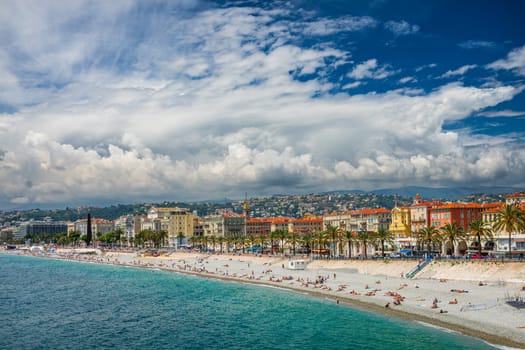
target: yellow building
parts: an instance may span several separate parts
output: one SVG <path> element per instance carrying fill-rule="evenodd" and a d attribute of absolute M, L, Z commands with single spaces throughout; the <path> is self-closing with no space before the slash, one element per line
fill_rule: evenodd
<path fill-rule="evenodd" d="M 157 220 L 161 222 L 162 229 L 168 231 L 168 238 L 169 246 L 177 246 L 179 242 L 184 243 L 186 240 L 194 235 L 194 219 L 197 217 L 186 208 L 157 208 L 153 207 L 148 212 L 148 218 L 152 220 Z M 182 236 L 185 239 L 181 239 Z"/>
<path fill-rule="evenodd" d="M 411 225 L 410 208 L 402 206 L 397 206 L 392 209 L 392 221 L 390 225 L 389 230 L 394 238 L 397 239 L 403 238 L 407 238 L 411 237 Z"/>

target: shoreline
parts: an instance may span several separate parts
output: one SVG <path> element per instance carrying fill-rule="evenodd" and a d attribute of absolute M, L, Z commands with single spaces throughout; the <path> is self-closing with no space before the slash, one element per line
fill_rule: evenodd
<path fill-rule="evenodd" d="M 483 340 L 495 346 L 502 346 L 520 349 L 525 347 L 525 309 L 514 309 L 503 302 L 501 293 L 523 289 L 520 278 L 518 283 L 514 282 L 491 281 L 478 289 L 473 281 L 439 280 L 425 278 L 403 279 L 396 273 L 400 268 L 406 271 L 407 263 L 398 262 L 387 263 L 367 261 L 346 262 L 330 261 L 311 261 L 306 270 L 290 270 L 284 267 L 288 260 L 283 257 L 259 257 L 251 255 L 209 255 L 201 253 L 178 252 L 166 257 L 144 257 L 129 253 L 108 252 L 102 256 L 67 256 L 67 250 L 54 255 L 37 256 L 61 260 L 85 262 L 160 270 L 210 279 L 278 288 L 297 293 L 304 293 L 315 298 L 326 299 L 365 311 L 399 318 L 442 328 Z M 484 300 L 491 300 L 498 296 L 494 304 L 484 304 L 487 308 L 470 310 L 469 306 L 479 306 L 472 302 L 485 296 Z M 457 294 L 458 305 L 446 304 L 445 296 L 457 296 L 452 290 L 460 290 L 466 292 Z M 429 304 L 431 298 L 439 299 L 440 306 L 433 310 Z M 392 304 L 392 294 L 399 296 L 403 294 L 400 305 Z M 435 270 L 439 270 L 439 266 L 424 273 L 439 275 Z M 313 283 L 317 276 L 326 279 L 321 283 Z M 454 268 L 445 266 L 441 270 L 446 271 Z M 476 264 L 465 268 L 476 269 Z M 525 271 L 525 264 L 518 266 Z M 383 274 L 373 274 L 379 270 Z M 522 277 L 521 272 L 514 277 Z M 494 267 L 487 265 L 486 269 Z M 438 310 L 445 310 L 441 314 Z"/>
<path fill-rule="evenodd" d="M 266 286 L 289 291 L 296 293 L 305 294 L 318 299 L 327 299 L 364 311 L 387 316 L 391 316 L 405 320 L 417 322 L 432 326 L 436 326 L 443 329 L 482 340 L 494 346 L 502 346 L 519 349 L 525 348 L 525 343 L 514 341 L 496 334 L 484 332 L 457 324 L 444 321 L 418 314 L 398 309 L 384 307 L 373 303 L 350 298 L 343 296 L 337 296 L 322 292 L 302 289 L 284 285 L 276 285 L 265 282 L 253 281 L 230 277 L 209 275 L 204 273 L 199 273 L 184 271 L 176 271 L 168 269 L 160 269 L 162 270 L 202 278 L 229 282 L 238 283 L 243 283 L 260 286 Z M 139 268 L 149 268 L 136 266 Z"/>

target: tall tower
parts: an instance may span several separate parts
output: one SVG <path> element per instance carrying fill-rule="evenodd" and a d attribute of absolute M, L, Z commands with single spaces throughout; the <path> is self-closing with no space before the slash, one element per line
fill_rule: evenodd
<path fill-rule="evenodd" d="M 87 246 L 89 246 L 92 240 L 92 232 L 91 219 L 91 215 L 92 214 L 88 213 L 87 220 L 87 237 L 86 242 Z"/>
<path fill-rule="evenodd" d="M 416 194 L 413 200 L 413 205 L 421 204 L 423 202 L 421 196 L 418 194 Z"/>
<path fill-rule="evenodd" d="M 247 197 L 247 193 L 245 193 L 245 200 L 243 204 L 243 213 L 247 220 L 250 216 L 250 212 L 249 203 Z"/>

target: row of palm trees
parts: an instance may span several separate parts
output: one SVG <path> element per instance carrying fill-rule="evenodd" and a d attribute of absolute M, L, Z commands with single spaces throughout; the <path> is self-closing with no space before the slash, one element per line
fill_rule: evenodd
<path fill-rule="evenodd" d="M 206 250 L 219 250 L 221 253 L 225 251 L 229 252 L 231 247 L 235 251 L 242 249 L 243 254 L 246 250 L 254 254 L 258 252 L 274 252 L 287 253 L 294 256 L 298 251 L 302 254 L 306 252 L 322 255 L 327 255 L 332 258 L 342 255 L 345 245 L 348 247 L 347 251 L 348 257 L 351 257 L 352 247 L 359 247 L 367 256 L 367 247 L 371 245 L 376 247 L 380 245 L 383 253 L 385 249 L 385 244 L 394 245 L 393 236 L 386 230 L 381 230 L 377 233 L 368 232 L 364 231 L 360 232 L 345 231 L 329 225 L 326 230 L 313 233 L 296 233 L 285 230 L 277 230 L 268 234 L 241 236 L 194 236 L 189 239 L 190 243 L 194 246 Z"/>
<path fill-rule="evenodd" d="M 302 252 L 309 252 L 320 255 L 326 255 L 333 258 L 343 255 L 345 250 L 348 257 L 352 257 L 353 248 L 359 251 L 364 258 L 368 257 L 368 248 L 372 247 L 377 251 L 381 250 L 381 255 L 385 256 L 385 249 L 394 250 L 395 246 L 394 238 L 390 231 L 381 228 L 377 232 L 357 231 L 349 231 L 329 225 L 324 231 L 298 234 L 284 230 L 278 230 L 268 234 L 241 236 L 218 237 L 212 236 L 194 237 L 190 238 L 191 243 L 207 250 L 219 248 L 220 252 L 229 251 L 231 247 L 245 251 L 247 247 L 252 253 L 268 250 L 284 253 L 288 250 L 289 255 L 295 255 L 298 249 Z M 474 220 L 466 233 L 456 222 L 450 223 L 439 229 L 433 226 L 425 227 L 419 232 L 415 234 L 416 242 L 419 251 L 436 252 L 444 252 L 443 248 L 452 247 L 452 255 L 458 255 L 460 243 L 464 243 L 464 247 L 475 246 L 481 256 L 483 243 L 493 241 L 493 231 L 490 226 L 479 220 Z M 497 219 L 493 226 L 494 231 L 507 233 L 509 237 L 509 253 L 511 253 L 511 243 L 512 233 L 525 231 L 525 215 L 516 205 L 506 205 L 498 214 Z"/>
<path fill-rule="evenodd" d="M 474 242 L 480 255 L 482 251 L 482 240 L 486 242 L 493 241 L 493 232 L 502 232 L 508 234 L 508 248 L 509 256 L 513 256 L 511 246 L 513 233 L 525 231 L 525 215 L 523 211 L 515 205 L 508 204 L 501 209 L 497 214 L 496 219 L 491 228 L 491 226 L 479 220 L 475 220 L 470 224 L 468 232 L 464 232 L 461 227 L 454 222 L 446 225 L 440 230 L 432 226 L 423 228 L 418 238 L 418 242 L 427 246 L 427 251 L 431 251 L 431 247 L 436 245 L 441 246 L 447 243 L 453 247 L 455 253 L 457 253 L 457 248 L 460 242 L 466 242 L 470 241 Z"/>

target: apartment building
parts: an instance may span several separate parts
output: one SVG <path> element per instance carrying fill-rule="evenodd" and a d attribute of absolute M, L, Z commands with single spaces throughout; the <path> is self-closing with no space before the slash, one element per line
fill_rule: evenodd
<path fill-rule="evenodd" d="M 209 215 L 202 218 L 203 230 L 205 236 L 227 237 L 232 236 L 237 237 L 246 235 L 246 217 L 242 215 L 232 212 L 226 212 L 219 214 Z"/>
<path fill-rule="evenodd" d="M 97 218 L 91 218 L 91 222 L 92 232 L 94 238 L 98 238 L 106 233 L 114 231 L 115 227 L 114 222 L 109 220 Z M 80 232 L 80 235 L 87 235 L 87 219 L 80 219 L 75 222 L 75 231 Z"/>
<path fill-rule="evenodd" d="M 317 232 L 323 231 L 323 218 L 312 215 L 305 215 L 304 217 L 291 220 L 288 226 L 288 231 L 297 234 L 313 234 Z"/>

